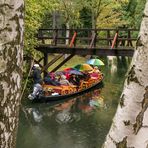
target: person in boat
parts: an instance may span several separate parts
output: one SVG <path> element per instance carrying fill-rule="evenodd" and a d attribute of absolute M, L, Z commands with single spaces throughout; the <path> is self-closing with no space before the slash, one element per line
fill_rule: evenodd
<path fill-rule="evenodd" d="M 54 77 L 52 79 L 50 75 L 47 75 L 44 79 L 44 83 L 48 85 L 60 86 L 59 85 L 61 84 L 57 81 L 56 81 Z"/>
<path fill-rule="evenodd" d="M 71 83 L 67 80 L 65 75 L 61 75 L 60 80 L 61 81 L 59 81 L 61 85 L 71 85 Z"/>
<path fill-rule="evenodd" d="M 77 75 L 73 74 L 71 74 L 69 80 L 70 83 L 74 85 L 79 86 L 80 84 L 80 80 Z"/>
<path fill-rule="evenodd" d="M 90 71 L 90 76 L 93 77 L 97 78 L 103 76 L 103 75 L 100 69 L 96 66 L 95 65 L 92 71 Z"/>
<path fill-rule="evenodd" d="M 36 98 L 37 98 L 37 97 L 41 92 L 42 94 L 42 84 L 43 80 L 42 82 L 41 72 L 40 68 L 38 64 L 34 64 L 34 65 L 32 69 L 33 70 L 31 78 L 32 76 L 33 80 L 33 84 L 34 82 L 33 88 L 33 92 L 27 97 L 31 100 L 32 100 Z"/>
<path fill-rule="evenodd" d="M 84 71 L 83 73 L 82 80 L 86 81 L 90 79 L 90 73 L 88 71 Z"/>
<path fill-rule="evenodd" d="M 101 72 L 98 67 L 99 66 L 94 66 L 93 71 L 95 73 L 101 73 Z"/>

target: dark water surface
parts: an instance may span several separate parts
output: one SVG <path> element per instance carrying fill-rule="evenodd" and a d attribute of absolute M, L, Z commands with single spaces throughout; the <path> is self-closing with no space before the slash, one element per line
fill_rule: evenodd
<path fill-rule="evenodd" d="M 111 74 L 110 70 L 106 69 L 105 70 L 104 88 L 90 92 L 82 96 L 68 100 L 64 102 L 53 103 L 47 104 L 39 104 L 23 103 L 23 105 L 20 114 L 19 126 L 17 140 L 17 148 L 100 148 L 104 141 L 105 137 L 109 130 L 119 99 L 122 90 L 125 73 L 127 71 L 121 67 L 116 73 Z"/>

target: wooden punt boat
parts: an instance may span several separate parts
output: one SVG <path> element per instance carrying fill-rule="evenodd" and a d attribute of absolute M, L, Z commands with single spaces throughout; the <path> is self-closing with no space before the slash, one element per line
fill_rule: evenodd
<path fill-rule="evenodd" d="M 38 98 L 34 99 L 33 102 L 42 102 L 57 101 L 69 98 L 78 96 L 91 90 L 98 88 L 102 88 L 103 86 L 103 77 L 102 75 L 98 78 L 91 77 L 88 81 L 82 81 L 79 87 L 73 86 L 75 85 L 67 86 L 61 86 L 45 85 L 44 83 L 43 88 L 44 91 L 43 95 L 39 95 Z"/>

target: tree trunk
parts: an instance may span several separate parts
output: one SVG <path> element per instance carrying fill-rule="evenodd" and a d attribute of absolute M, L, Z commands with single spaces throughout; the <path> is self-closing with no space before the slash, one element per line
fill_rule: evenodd
<path fill-rule="evenodd" d="M 124 89 L 120 99 L 120 103 L 119 104 L 110 130 L 108 134 L 105 142 L 103 147 L 106 148 L 148 148 L 148 1 L 147 1 L 144 13 L 144 17 L 142 22 L 138 40 L 137 43 L 137 47 L 134 54 L 131 65 L 128 72 L 126 80 L 124 85 Z"/>
<path fill-rule="evenodd" d="M 0 148 L 14 148 L 15 146 L 16 138 L 16 134 L 18 122 L 18 117 L 20 100 L 21 88 L 22 71 L 23 65 L 22 66 L 23 56 L 22 48 L 23 46 L 23 17 L 24 5 L 23 0 L 12 0 L 8 1 L 4 0 L 0 0 Z"/>
<path fill-rule="evenodd" d="M 69 32 L 70 27 L 68 21 L 66 24 L 66 29 L 69 29 L 67 30 L 66 31 L 66 38 L 69 38 L 70 36 L 70 30 Z M 65 43 L 68 47 L 69 45 L 69 39 L 66 39 Z M 67 58 L 69 54 L 65 54 L 64 56 L 65 60 Z"/>

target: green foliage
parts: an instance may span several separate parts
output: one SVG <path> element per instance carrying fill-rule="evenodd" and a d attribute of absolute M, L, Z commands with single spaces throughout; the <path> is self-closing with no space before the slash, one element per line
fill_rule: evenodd
<path fill-rule="evenodd" d="M 123 14 L 122 19 L 123 20 L 125 21 L 128 27 L 135 28 L 139 28 L 141 23 L 142 17 L 143 12 L 146 0 L 128 0 L 128 3 L 125 3 L 121 5 L 122 7 L 121 6 Z"/>
<path fill-rule="evenodd" d="M 92 24 L 92 28 L 96 28 L 97 27 L 101 28 L 114 27 L 121 26 L 119 25 L 123 24 L 123 21 L 122 21 L 120 16 L 122 15 L 121 7 L 121 3 L 127 3 L 126 1 L 128 0 L 123 0 L 119 2 L 114 0 L 85 0 L 83 1 L 84 3 L 84 7 L 90 10 L 91 14 L 92 22 L 91 20 Z"/>
<path fill-rule="evenodd" d="M 63 22 L 66 26 L 67 22 L 69 26 L 72 27 L 80 27 L 81 25 L 79 18 L 80 18 L 80 11 L 82 7 L 79 3 L 80 0 L 58 0 L 59 6 L 58 10 L 59 9 L 60 10 L 62 18 L 63 18 Z"/>
<path fill-rule="evenodd" d="M 91 17 L 91 13 L 90 9 L 84 7 L 80 12 L 80 20 L 83 28 L 91 28 L 92 24 Z"/>
<path fill-rule="evenodd" d="M 105 1 L 100 7 L 100 14 L 98 15 L 97 22 L 96 22 L 98 27 L 101 28 L 115 28 L 121 25 L 122 23 L 123 25 L 123 22 L 120 17 L 122 14 L 120 10 L 120 6 L 119 3 L 115 2 L 112 1 L 108 2 Z"/>
<path fill-rule="evenodd" d="M 46 12 L 49 11 L 51 11 L 54 5 L 51 5 L 51 1 L 55 2 L 53 1 L 55 0 L 50 0 L 45 2 L 44 0 L 25 0 L 25 30 L 25 34 L 24 49 L 24 53 L 27 54 L 33 54 L 34 52 L 34 47 L 38 44 L 36 36 L 38 30 L 42 24 L 42 22 Z"/>

